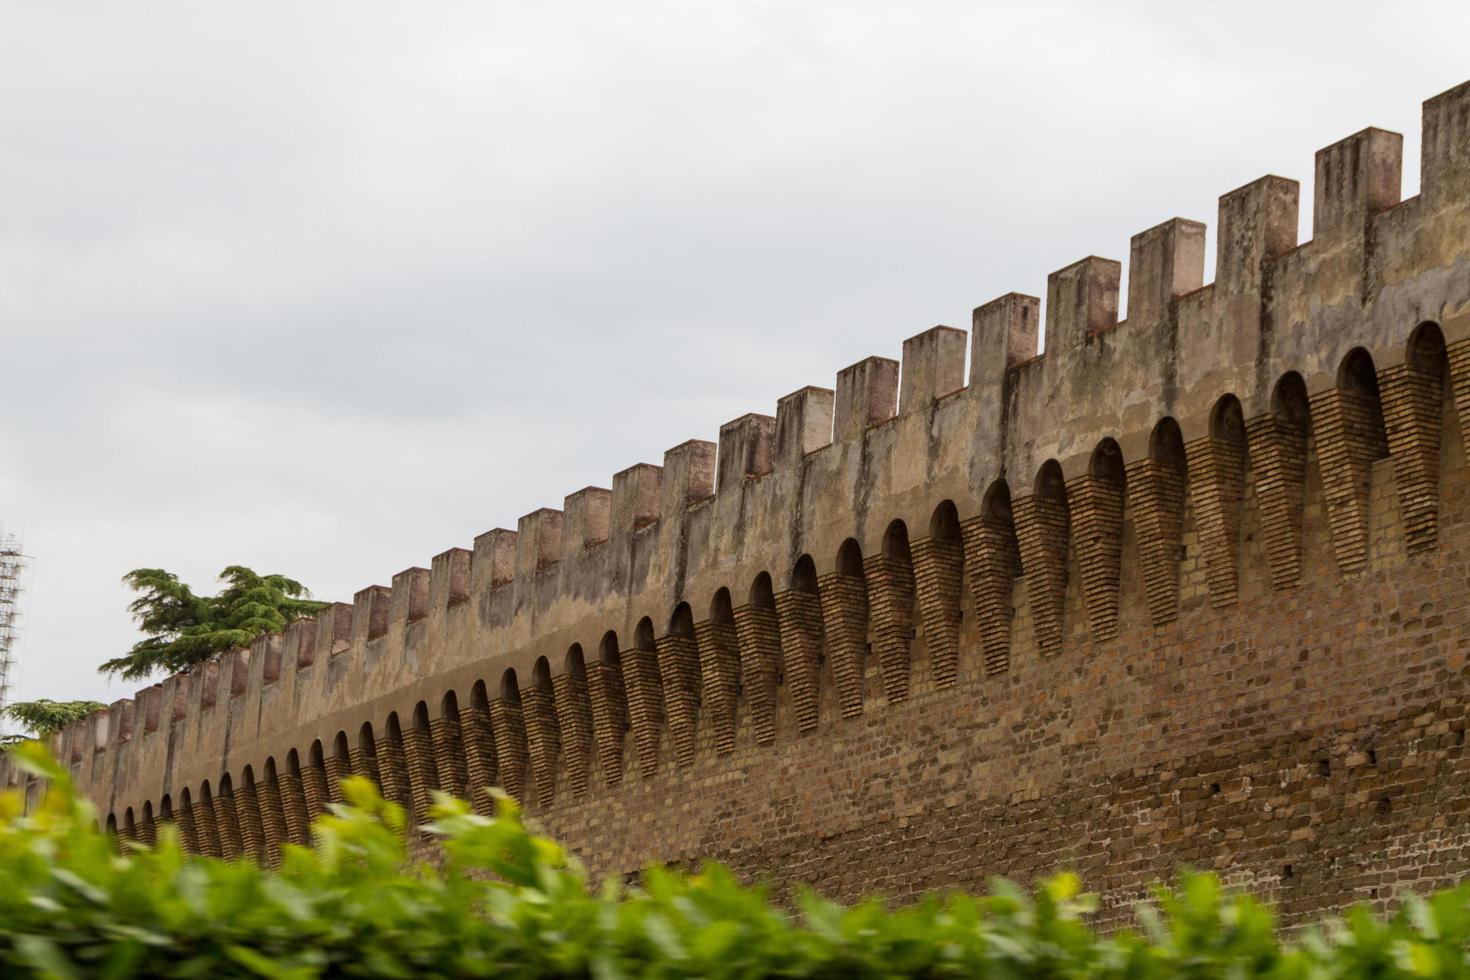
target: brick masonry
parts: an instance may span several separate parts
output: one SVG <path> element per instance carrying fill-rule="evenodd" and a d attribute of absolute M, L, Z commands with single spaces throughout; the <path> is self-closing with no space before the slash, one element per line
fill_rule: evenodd
<path fill-rule="evenodd" d="M 504 788 L 597 874 L 628 876 L 650 862 L 726 861 L 746 878 L 810 884 L 842 900 L 877 891 L 905 900 L 927 890 L 1076 868 L 1115 918 L 1156 879 L 1192 864 L 1276 900 L 1290 922 L 1359 899 L 1386 905 L 1398 889 L 1441 886 L 1470 873 L 1466 652 L 1470 647 L 1470 507 L 1465 460 L 1470 391 L 1470 83 L 1426 102 L 1420 195 L 1398 201 L 1400 139 L 1368 129 L 1319 152 L 1312 242 L 1296 243 L 1299 186 L 1267 176 L 1221 197 L 1215 282 L 1203 283 L 1204 225 L 1175 218 L 1133 237 L 1127 320 L 1118 321 L 1120 263 L 1089 257 L 1049 276 L 1044 322 L 1036 299 L 1011 293 L 975 310 L 971 335 L 939 326 L 905 341 L 902 362 L 873 356 L 840 372 L 835 390 L 807 387 L 721 428 L 719 444 L 692 440 L 613 476 L 611 490 L 590 487 L 479 538 L 273 636 L 146 689 L 56 734 L 51 745 L 118 834 L 145 839 L 174 822 L 190 850 L 274 862 L 356 772 L 422 818 L 434 791 Z M 0 783 L 46 791 L 0 761 Z"/>

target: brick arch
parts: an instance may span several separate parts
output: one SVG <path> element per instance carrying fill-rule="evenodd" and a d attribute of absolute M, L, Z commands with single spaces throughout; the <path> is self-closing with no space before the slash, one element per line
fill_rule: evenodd
<path fill-rule="evenodd" d="M 738 720 L 737 713 L 741 693 L 738 633 L 730 589 L 721 586 L 711 597 L 706 620 L 695 624 L 703 712 L 713 730 L 716 752 L 721 755 L 733 751 Z"/>
<path fill-rule="evenodd" d="M 1234 604 L 1238 595 L 1238 555 L 1242 502 L 1249 459 L 1244 420 L 1240 400 L 1232 393 L 1219 396 L 1212 408 L 1206 436 L 1185 445 L 1189 478 L 1188 491 L 1212 604 L 1218 607 Z"/>
<path fill-rule="evenodd" d="M 932 678 L 937 687 L 949 687 L 958 680 L 960 629 L 964 616 L 963 583 L 965 554 L 964 533 L 957 506 L 952 499 L 944 499 L 937 505 L 931 515 L 928 536 L 911 542 L 915 588 Z"/>
<path fill-rule="evenodd" d="M 801 554 L 793 564 L 788 578 L 789 588 L 775 595 L 782 662 L 781 681 L 789 690 L 798 729 L 803 732 L 814 730 L 820 721 L 820 681 L 824 641 L 817 573 L 814 561 L 809 554 Z"/>
<path fill-rule="evenodd" d="M 754 576 L 747 592 L 745 603 L 733 609 L 740 662 L 742 686 L 755 740 L 760 745 L 774 740 L 776 693 L 781 677 L 780 628 L 771 575 L 765 570 Z"/>
<path fill-rule="evenodd" d="M 205 845 L 196 818 L 196 809 L 191 790 L 187 786 L 180 789 L 179 809 L 175 818 L 183 844 L 187 851 L 194 854 L 205 854 Z"/>
<path fill-rule="evenodd" d="M 365 720 L 359 727 L 355 743 L 349 747 L 349 760 L 352 774 L 371 780 L 382 788 L 381 772 L 379 764 L 377 739 L 371 722 Z"/>
<path fill-rule="evenodd" d="M 467 788 L 476 812 L 482 815 L 491 815 L 494 810 L 492 799 L 484 790 L 499 783 L 497 751 L 490 720 L 490 704 L 487 686 L 482 678 L 471 685 L 468 708 L 462 713 L 461 726 L 465 747 Z"/>
<path fill-rule="evenodd" d="M 1302 526 L 1308 452 L 1312 431 L 1310 402 L 1305 382 L 1299 372 L 1289 370 L 1277 380 L 1272 390 L 1269 413 L 1246 421 L 1247 440 L 1263 541 L 1266 550 L 1273 588 L 1280 590 L 1296 587 L 1300 580 Z"/>
<path fill-rule="evenodd" d="M 671 613 L 668 634 L 656 640 L 658 665 L 663 695 L 663 706 L 676 762 L 681 766 L 691 764 L 695 756 L 700 705 L 698 652 L 692 611 L 688 601 L 680 601 Z"/>
<path fill-rule="evenodd" d="M 311 842 L 311 824 L 320 814 L 326 803 L 325 773 L 321 766 L 322 758 L 322 744 L 317 738 L 308 750 L 307 763 L 303 768 L 300 753 L 294 748 L 288 751 L 285 761 L 285 770 L 280 777 L 283 808 L 286 815 L 288 841 L 303 847 Z"/>
<path fill-rule="evenodd" d="M 846 718 L 863 713 L 865 657 L 869 649 L 869 601 L 862 549 L 856 538 L 849 537 L 838 548 L 833 572 L 820 578 L 818 585 L 823 629 L 841 713 Z"/>
<path fill-rule="evenodd" d="M 1055 459 L 1043 462 L 1034 479 L 1032 495 L 1012 501 L 1018 545 L 1025 578 L 1036 646 L 1043 656 L 1060 652 L 1063 636 L 1063 616 L 1066 590 L 1070 523 L 1069 501 L 1061 467 Z"/>
<path fill-rule="evenodd" d="M 498 688 L 498 696 L 489 702 L 489 722 L 494 744 L 500 786 L 518 801 L 525 803 L 526 776 L 529 765 L 529 750 L 525 727 L 524 704 L 516 670 L 507 667 L 502 673 Z"/>
<path fill-rule="evenodd" d="M 1311 395 L 1310 406 L 1326 510 L 1332 532 L 1334 553 L 1340 570 L 1347 575 L 1366 569 L 1369 557 L 1369 498 L 1374 463 L 1389 454 L 1378 375 L 1371 354 L 1363 347 L 1354 347 L 1340 361 L 1334 388 Z"/>
<path fill-rule="evenodd" d="M 1166 416 L 1158 421 L 1150 432 L 1147 457 L 1126 464 L 1127 505 L 1131 513 L 1138 556 L 1146 592 L 1150 618 L 1155 627 L 1177 620 L 1179 605 L 1179 559 L 1183 544 L 1183 518 L 1188 469 L 1187 454 L 1180 426 L 1174 418 Z"/>
<path fill-rule="evenodd" d="M 236 825 L 240 835 L 242 855 L 258 863 L 265 863 L 265 846 L 264 823 L 259 802 L 257 781 L 253 767 L 248 764 L 241 771 L 239 785 L 232 792 Z"/>
<path fill-rule="evenodd" d="M 597 662 L 590 668 L 588 676 L 589 695 L 592 711 L 593 735 L 597 748 L 598 761 L 605 784 L 612 786 L 620 784 L 623 775 L 626 734 L 630 726 L 628 702 L 623 672 L 620 642 L 616 632 L 608 629 L 599 642 Z"/>
<path fill-rule="evenodd" d="M 236 860 L 242 855 L 243 847 L 238 816 L 236 809 L 233 779 L 229 773 L 224 773 L 219 779 L 216 792 L 211 800 L 215 824 L 218 835 L 220 856 L 227 860 Z"/>
<path fill-rule="evenodd" d="M 1014 583 L 1022 572 L 1010 489 L 1006 480 L 1000 476 L 988 486 L 983 496 L 979 514 L 962 524 L 965 563 L 969 572 L 971 597 L 984 660 L 984 670 L 988 675 L 1008 670 L 1011 645 L 1011 626 L 1014 614 Z"/>
<path fill-rule="evenodd" d="M 399 733 L 405 762 L 409 798 L 414 819 L 421 824 L 428 820 L 434 792 L 440 788 L 435 750 L 427 701 L 421 700 L 415 704 L 411 714 L 409 727 Z"/>
<path fill-rule="evenodd" d="M 1381 400 L 1387 445 L 1394 462 L 1394 474 L 1407 550 L 1413 555 L 1432 550 L 1438 542 L 1439 493 L 1443 422 L 1446 408 L 1454 400 L 1449 392 L 1450 367 L 1443 333 L 1437 323 L 1427 320 L 1410 332 L 1403 363 L 1381 372 Z"/>
<path fill-rule="evenodd" d="M 885 530 L 879 552 L 864 559 L 872 633 L 885 695 L 890 702 L 906 700 L 910 692 L 915 593 L 913 559 L 907 524 L 899 518 L 890 522 Z"/>
<path fill-rule="evenodd" d="M 1072 528 L 1072 541 L 1075 548 L 1089 632 L 1095 643 L 1112 639 L 1117 635 L 1126 476 L 1124 457 L 1115 439 L 1106 436 L 1097 443 L 1090 457 L 1087 473 L 1071 481 L 1066 488 Z"/>
<path fill-rule="evenodd" d="M 623 679 L 638 768 L 644 778 L 651 778 L 658 770 L 663 721 L 663 686 L 658 664 L 656 639 L 652 620 L 645 615 L 635 626 L 632 648 L 623 651 L 622 661 Z"/>
<path fill-rule="evenodd" d="M 404 747 L 402 725 L 398 712 L 390 712 L 375 739 L 374 749 L 376 757 L 378 778 L 384 798 L 397 804 L 411 815 L 412 811 L 412 799 L 408 781 L 407 762 Z"/>
<path fill-rule="evenodd" d="M 560 749 L 560 728 L 555 709 L 555 700 L 550 663 L 544 655 L 534 662 L 529 686 L 522 694 L 523 718 L 526 730 L 529 758 L 538 802 L 543 808 L 551 806 L 554 801 L 556 778 Z"/>
<path fill-rule="evenodd" d="M 138 826 L 138 839 L 140 843 L 152 847 L 156 842 L 156 819 L 153 805 L 151 801 L 144 801 L 141 810 L 141 815 Z"/>
<path fill-rule="evenodd" d="M 573 642 L 564 657 L 562 673 L 552 678 L 553 692 L 567 785 L 573 796 L 580 797 L 586 794 L 593 741 L 593 728 L 587 670 L 581 645 Z"/>
<path fill-rule="evenodd" d="M 260 810 L 267 864 L 274 869 L 280 866 L 282 847 L 291 840 L 291 836 L 286 811 L 289 800 L 289 789 L 279 770 L 274 757 L 268 757 L 262 768 L 262 777 L 257 789 L 257 800 Z"/>
<path fill-rule="evenodd" d="M 438 715 L 430 723 L 430 732 L 439 786 L 446 792 L 456 797 L 467 798 L 474 792 L 468 784 L 467 765 L 463 728 L 457 694 L 453 689 L 449 689 L 441 696 Z"/>

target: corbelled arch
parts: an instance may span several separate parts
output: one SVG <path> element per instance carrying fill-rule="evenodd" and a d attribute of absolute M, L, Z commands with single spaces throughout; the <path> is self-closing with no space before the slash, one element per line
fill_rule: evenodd
<path fill-rule="evenodd" d="M 1311 412 L 1306 385 L 1300 373 L 1290 370 L 1278 379 L 1272 391 L 1270 412 L 1246 422 L 1247 436 L 1262 536 L 1270 567 L 1273 587 L 1279 590 L 1295 587 L 1300 582 L 1301 542 L 1307 459 L 1311 428 Z"/>
<path fill-rule="evenodd" d="M 1369 505 L 1373 463 L 1389 455 L 1377 371 L 1369 351 L 1359 346 L 1349 351 L 1340 363 L 1334 388 L 1311 395 L 1310 404 L 1325 504 L 1332 532 L 1334 552 L 1339 569 L 1347 575 L 1365 570 L 1369 560 Z"/>
<path fill-rule="evenodd" d="M 906 522 L 897 519 L 890 522 L 885 531 L 879 551 L 863 559 L 869 599 L 871 625 L 885 696 L 889 702 L 907 700 L 911 684 L 915 594 L 912 552 Z"/>
<path fill-rule="evenodd" d="M 937 505 L 931 515 L 927 535 L 910 542 L 915 594 L 932 677 L 936 687 L 947 687 L 956 682 L 958 676 L 960 627 L 963 617 L 962 597 L 964 558 L 963 533 L 956 504 L 946 498 Z"/>
<path fill-rule="evenodd" d="M 498 696 L 489 702 L 489 721 L 495 749 L 500 786 L 517 801 L 524 803 L 529 756 L 525 726 L 522 695 L 518 677 L 514 668 L 506 668 L 502 673 L 498 688 Z"/>
<path fill-rule="evenodd" d="M 713 730 L 717 755 L 733 752 L 737 725 L 737 707 L 741 691 L 738 634 L 731 595 L 728 588 L 720 587 L 710 601 L 708 618 L 694 625 L 704 709 Z"/>
<path fill-rule="evenodd" d="M 1432 550 L 1438 542 L 1440 471 L 1443 421 L 1446 406 L 1452 402 L 1447 391 L 1450 374 L 1445 340 L 1439 325 L 1431 321 L 1419 324 L 1409 337 L 1403 362 L 1380 372 L 1380 392 L 1388 449 L 1394 461 L 1394 472 L 1406 547 L 1410 555 Z"/>
<path fill-rule="evenodd" d="M 544 808 L 551 806 L 555 797 L 556 779 L 560 750 L 560 732 L 555 707 L 555 698 L 549 661 L 542 655 L 533 664 L 531 682 L 523 693 L 523 709 L 531 768 L 538 802 Z"/>
<path fill-rule="evenodd" d="M 552 678 L 554 696 L 567 789 L 576 797 L 581 798 L 587 791 L 593 739 L 593 725 L 587 669 L 581 644 L 573 643 L 563 658 L 563 671 Z"/>
<path fill-rule="evenodd" d="M 732 610 L 738 643 L 742 684 L 756 742 L 762 744 L 771 742 L 775 737 L 776 693 L 781 680 L 781 661 L 782 657 L 779 620 L 771 574 L 763 570 L 754 577 L 746 595 L 746 601 Z"/>
<path fill-rule="evenodd" d="M 1118 625 L 1126 472 L 1122 452 L 1116 440 L 1107 436 L 1097 443 L 1089 460 L 1087 473 L 1072 480 L 1067 487 L 1067 497 L 1089 634 L 1094 642 L 1108 641 L 1116 636 Z"/>
<path fill-rule="evenodd" d="M 419 700 L 411 713 L 409 726 L 400 733 L 406 765 L 408 789 L 414 819 L 420 824 L 428 820 L 434 792 L 440 788 L 437 762 L 427 701 Z"/>
<path fill-rule="evenodd" d="M 645 616 L 635 625 L 633 646 L 622 653 L 623 677 L 638 769 L 643 778 L 651 778 L 658 770 L 663 721 L 663 683 L 658 664 L 656 639 L 652 620 Z"/>
<path fill-rule="evenodd" d="M 265 864 L 265 834 L 258 794 L 257 778 L 253 767 L 248 764 L 241 770 L 239 784 L 233 790 L 232 797 L 236 823 L 240 836 L 242 855 L 259 864 Z"/>
<path fill-rule="evenodd" d="M 803 553 L 793 564 L 787 589 L 775 595 L 783 667 L 782 679 L 789 692 L 799 731 L 806 732 L 817 728 L 820 716 L 820 676 L 823 657 L 823 633 L 818 580 L 815 564 L 811 556 Z"/>
<path fill-rule="evenodd" d="M 869 606 L 862 551 L 856 538 L 847 538 L 838 549 L 834 572 L 822 577 L 818 584 L 823 630 L 831 660 L 833 677 L 842 716 L 852 717 L 862 713 L 864 694 L 864 660 L 868 645 Z"/>
<path fill-rule="evenodd" d="M 588 667 L 589 698 L 592 712 L 593 734 L 603 781 L 610 786 L 619 785 L 623 776 L 626 734 L 630 726 L 627 696 L 623 676 L 621 649 L 617 634 L 609 629 L 603 636 L 599 644 L 597 661 Z"/>
<path fill-rule="evenodd" d="M 211 801 L 214 813 L 214 820 L 219 840 L 220 856 L 226 860 L 236 860 L 243 854 L 243 843 L 236 806 L 233 779 L 229 773 L 224 773 L 219 779 L 216 792 Z"/>
<path fill-rule="evenodd" d="M 1243 414 L 1240 401 L 1234 394 L 1224 394 L 1217 400 L 1211 411 L 1208 435 L 1185 446 L 1190 497 L 1212 603 L 1217 607 L 1233 604 L 1238 598 L 1238 558 L 1242 502 L 1249 459 Z"/>
<path fill-rule="evenodd" d="M 656 640 L 660 676 L 664 698 L 664 716 L 667 721 L 676 763 L 682 766 L 693 763 L 697 744 L 697 728 L 700 705 L 698 652 L 691 606 L 686 602 L 679 602 L 671 615 L 668 633 Z"/>
<path fill-rule="evenodd" d="M 392 711 L 387 717 L 375 745 L 378 775 L 384 798 L 401 806 L 411 821 L 413 816 L 413 803 L 409 779 L 402 724 L 398 712 Z"/>
<path fill-rule="evenodd" d="M 1066 487 L 1061 467 L 1056 460 L 1048 460 L 1038 469 L 1031 495 L 1013 500 L 1013 512 L 1037 651 L 1044 656 L 1060 653 L 1063 639 L 1063 617 L 1067 584 L 1067 569 L 1070 519 Z"/>
<path fill-rule="evenodd" d="M 467 763 L 458 695 L 450 688 L 441 696 L 438 715 L 430 722 L 430 732 L 439 785 L 447 794 L 467 799 L 474 791 L 468 784 Z"/>
<path fill-rule="evenodd" d="M 1021 574 L 1021 561 L 1013 514 L 1011 493 L 1005 478 L 997 478 L 987 488 L 982 498 L 980 513 L 961 525 L 976 625 L 983 652 L 985 673 L 1000 673 L 1008 669 L 1011 645 L 1011 625 L 1014 614 L 1014 582 Z"/>
<path fill-rule="evenodd" d="M 257 787 L 257 801 L 260 811 L 266 860 L 269 867 L 276 868 L 280 866 L 282 847 L 289 839 L 282 788 L 282 780 L 275 758 L 268 757 L 262 769 L 261 779 Z"/>
<path fill-rule="evenodd" d="M 1183 518 L 1188 469 L 1186 451 L 1180 425 L 1171 417 L 1165 417 L 1156 423 L 1150 433 L 1147 456 L 1126 464 L 1128 502 L 1151 621 L 1156 627 L 1172 622 L 1177 618 L 1179 605 L 1179 558 L 1183 545 Z"/>
<path fill-rule="evenodd" d="M 468 709 L 462 719 L 467 771 L 467 784 L 474 808 L 480 815 L 491 815 L 494 809 L 492 799 L 484 790 L 499 784 L 499 769 L 495 741 L 490 720 L 490 703 L 487 686 L 483 679 L 478 679 L 471 687 Z"/>

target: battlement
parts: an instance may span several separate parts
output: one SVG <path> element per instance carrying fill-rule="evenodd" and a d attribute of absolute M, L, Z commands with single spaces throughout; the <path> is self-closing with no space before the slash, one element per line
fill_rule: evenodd
<path fill-rule="evenodd" d="M 502 784 L 545 819 L 615 801 L 694 766 L 725 773 L 789 742 L 894 708 L 921 692 L 999 683 L 1017 670 L 1056 671 L 1075 653 L 1099 658 L 1123 636 L 1165 636 L 1182 615 L 1227 613 L 1255 588 L 1241 562 L 1261 549 L 1266 593 L 1288 595 L 1301 587 L 1307 500 L 1320 495 L 1338 576 L 1348 583 L 1383 567 L 1372 497 L 1377 463 L 1391 460 L 1398 546 L 1406 560 L 1430 561 L 1440 551 L 1441 459 L 1470 389 L 1470 82 L 1424 103 L 1421 194 L 1401 201 L 1402 137 L 1370 127 L 1316 154 L 1311 242 L 1297 243 L 1299 184 L 1267 175 L 1219 198 L 1214 282 L 1205 284 L 1206 225 L 1174 217 L 1131 238 L 1127 318 L 1119 320 L 1121 262 L 1088 256 L 1047 276 L 1044 321 L 1037 297 L 1013 292 L 975 308 L 969 331 L 939 325 L 903 341 L 901 361 L 873 355 L 838 372 L 834 388 L 806 387 L 778 400 L 774 415 L 749 413 L 720 426 L 717 442 L 691 440 L 563 500 L 434 558 L 286 630 L 155 685 L 57 733 L 52 745 L 88 793 L 125 828 L 172 815 L 203 850 L 268 852 L 334 796 L 336 776 L 363 771 L 421 813 L 432 789 Z"/>

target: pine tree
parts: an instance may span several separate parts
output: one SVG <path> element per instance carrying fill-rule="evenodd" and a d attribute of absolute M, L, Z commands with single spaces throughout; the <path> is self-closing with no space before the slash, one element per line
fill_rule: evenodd
<path fill-rule="evenodd" d="M 156 671 L 177 672 L 232 648 L 248 646 L 259 635 L 281 632 L 293 620 L 312 614 L 328 604 L 312 600 L 303 584 L 279 574 L 260 575 L 245 566 L 231 565 L 218 578 L 226 586 L 215 596 L 198 596 L 174 574 L 162 569 L 138 568 L 127 574 L 122 580 L 140 595 L 128 607 L 145 635 L 125 656 L 108 660 L 99 668 L 102 673 L 115 673 L 128 680 L 143 679 Z"/>

